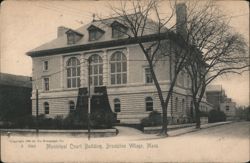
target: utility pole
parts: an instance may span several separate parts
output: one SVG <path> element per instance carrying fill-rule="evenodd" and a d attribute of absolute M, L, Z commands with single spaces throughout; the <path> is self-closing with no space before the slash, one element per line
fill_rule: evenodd
<path fill-rule="evenodd" d="M 170 65 L 169 63 L 170 68 L 169 66 L 170 71 L 170 75 L 169 73 L 170 77 L 170 81 L 172 84 L 172 46 L 171 45 L 173 44 L 170 43 L 170 52 L 169 61 Z M 171 112 L 170 110 L 171 117 L 172 122 L 173 120 L 173 96 L 172 93 L 170 98 L 171 104 Z"/>
<path fill-rule="evenodd" d="M 39 112 L 38 114 L 39 110 L 39 106 L 38 103 L 39 105 L 38 100 L 38 90 L 36 87 L 36 132 L 37 136 L 39 132 L 39 127 L 38 116 Z"/>
<path fill-rule="evenodd" d="M 91 65 L 90 67 L 91 61 L 91 56 L 88 60 L 88 140 L 90 140 L 90 116 L 91 102 L 90 87 L 90 83 L 91 85 L 90 80 L 90 71 Z"/>

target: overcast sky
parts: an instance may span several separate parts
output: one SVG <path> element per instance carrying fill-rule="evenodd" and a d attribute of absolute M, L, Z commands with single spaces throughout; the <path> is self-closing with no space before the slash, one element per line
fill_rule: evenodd
<path fill-rule="evenodd" d="M 88 23 L 93 19 L 92 17 L 93 13 L 100 15 L 104 17 L 113 13 L 109 9 L 108 4 L 112 4 L 116 1 L 66 1 L 4 1 L 1 5 L 1 35 L 0 72 L 21 75 L 26 75 L 31 76 L 32 68 L 32 62 L 31 58 L 25 55 L 26 52 L 34 48 L 55 38 L 56 38 L 58 26 L 66 26 L 74 29 Z M 217 3 L 221 10 L 228 16 L 232 16 L 231 25 L 238 32 L 244 35 L 244 36 L 249 43 L 249 7 L 247 1 L 218 1 Z M 221 78 L 214 82 L 216 84 L 222 84 L 228 96 L 232 98 L 239 105 L 249 105 L 249 80 L 248 73 L 246 73 L 242 76 L 229 76 Z"/>

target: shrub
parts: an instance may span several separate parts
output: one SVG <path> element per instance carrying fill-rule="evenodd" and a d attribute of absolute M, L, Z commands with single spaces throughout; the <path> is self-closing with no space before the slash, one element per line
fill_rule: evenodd
<path fill-rule="evenodd" d="M 152 111 L 149 115 L 148 117 L 142 119 L 141 121 L 141 125 L 144 127 L 155 126 L 162 125 L 162 118 L 161 113 L 160 113 L 157 111 Z"/>
<path fill-rule="evenodd" d="M 200 117 L 208 117 L 208 112 L 202 111 L 200 113 Z"/>
<path fill-rule="evenodd" d="M 219 122 L 226 121 L 226 116 L 224 112 L 223 111 L 215 110 L 211 110 L 208 115 L 208 122 L 210 123 Z"/>
<path fill-rule="evenodd" d="M 22 128 L 26 129 L 35 127 L 36 125 L 35 117 L 31 115 L 28 115 L 24 116 L 17 118 L 16 119 L 11 121 L 11 125 L 7 127 L 7 126 L 5 127 L 10 128 Z"/>
<path fill-rule="evenodd" d="M 115 114 L 111 112 L 97 111 L 99 112 L 95 112 L 91 114 L 90 119 L 91 127 L 94 128 L 110 128 L 112 127 L 114 122 L 115 122 Z"/>
<path fill-rule="evenodd" d="M 44 115 L 39 115 L 38 118 L 38 125 L 39 129 L 87 129 L 88 127 L 88 118 L 87 113 L 83 113 L 83 111 L 77 110 L 75 112 L 71 113 L 65 118 L 61 116 L 57 116 L 54 118 L 49 118 Z M 111 128 L 116 121 L 116 114 L 112 112 L 98 111 L 90 114 L 90 124 L 91 128 Z M 4 121 L 2 125 L 0 127 L 3 128 L 25 128 L 29 129 L 36 128 L 37 124 L 36 117 L 31 115 L 27 115 L 29 116 L 24 116 L 8 122 L 9 121 Z"/>
<path fill-rule="evenodd" d="M 85 114 L 81 111 L 76 110 L 75 112 L 69 114 L 63 121 L 63 128 L 68 129 L 86 129 L 88 125 L 88 119 L 87 114 Z"/>

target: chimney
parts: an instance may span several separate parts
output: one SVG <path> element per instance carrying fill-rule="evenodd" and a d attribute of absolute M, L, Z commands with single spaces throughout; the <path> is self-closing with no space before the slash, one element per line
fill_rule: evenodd
<path fill-rule="evenodd" d="M 63 26 L 59 26 L 57 32 L 57 37 L 60 37 L 64 35 L 67 30 L 68 30 L 70 29 Z"/>
<path fill-rule="evenodd" d="M 182 35 L 183 37 L 187 35 L 186 29 L 187 27 L 187 22 L 186 24 L 187 18 L 187 7 L 185 3 L 180 3 L 176 5 L 176 32 Z"/>

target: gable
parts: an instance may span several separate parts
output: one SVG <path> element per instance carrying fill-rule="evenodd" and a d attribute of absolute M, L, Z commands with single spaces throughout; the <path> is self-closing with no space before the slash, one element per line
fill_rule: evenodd
<path fill-rule="evenodd" d="M 78 42 L 83 36 L 84 35 L 76 31 L 70 29 L 66 32 L 67 38 L 67 44 L 74 44 Z"/>
<path fill-rule="evenodd" d="M 89 36 L 89 41 L 93 41 L 98 40 L 102 37 L 105 32 L 105 31 L 93 25 L 92 24 L 89 28 L 88 26 Z"/>

